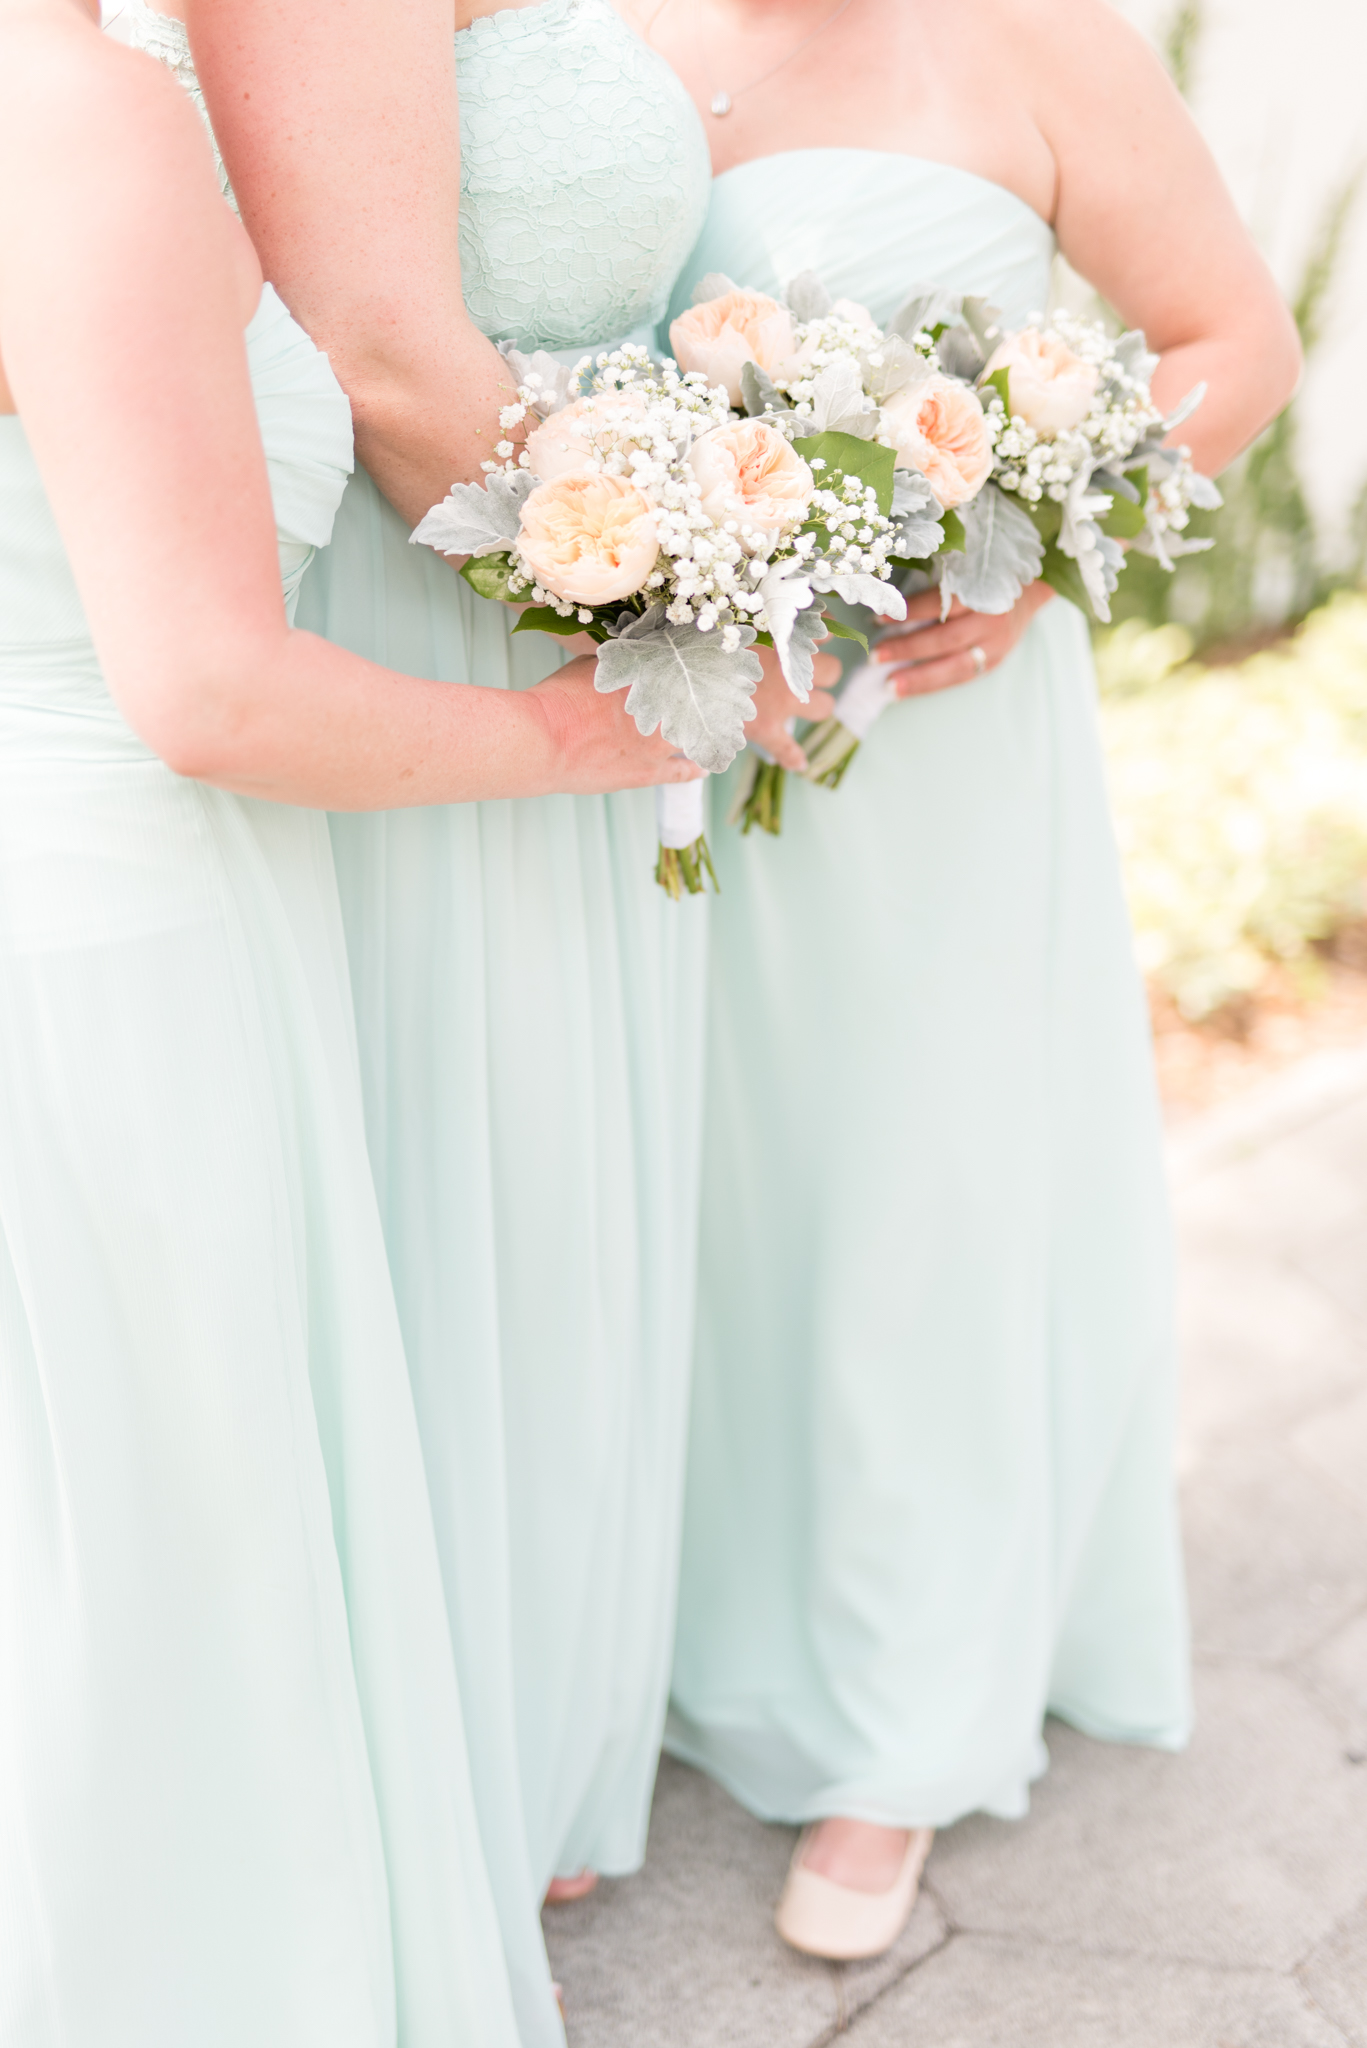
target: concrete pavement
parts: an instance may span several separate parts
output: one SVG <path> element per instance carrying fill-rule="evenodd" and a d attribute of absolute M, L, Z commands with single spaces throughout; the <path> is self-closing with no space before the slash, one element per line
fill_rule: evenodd
<path fill-rule="evenodd" d="M 1056 1723 L 1047 1730 L 1052 1763 L 1024 1823 L 971 1819 L 938 1838 L 914 1920 L 894 1953 L 875 1964 L 840 1968 L 798 1958 L 779 1942 L 770 1922 L 794 1835 L 753 1821 L 708 1781 L 671 1762 L 662 1768 L 646 1871 L 546 1917 L 554 1964 L 566 1987 L 572 2048 L 819 2048 L 841 2035 L 866 2048 L 1367 2048 L 1367 1050 L 1320 1056 L 1173 1139 L 1172 1162 L 1183 1257 L 1185 1394 L 1182 1456 L 1197 1659 L 1198 1734 L 1181 1758 L 1097 1744 Z"/>

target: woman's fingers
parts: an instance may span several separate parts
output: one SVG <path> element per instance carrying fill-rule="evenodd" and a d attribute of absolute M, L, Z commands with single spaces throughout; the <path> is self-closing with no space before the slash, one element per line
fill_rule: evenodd
<path fill-rule="evenodd" d="M 945 624 L 928 627 L 914 634 L 898 634 L 881 641 L 873 653 L 876 663 L 893 667 L 938 660 L 976 644 L 988 645 L 999 630 L 995 622 L 976 614 L 964 612 Z"/>
<path fill-rule="evenodd" d="M 908 598 L 904 623 L 910 624 L 922 620 L 940 620 L 942 606 L 942 594 L 938 588 L 932 588 Z M 962 615 L 965 608 L 957 597 L 951 600 L 949 614 L 950 619 Z"/>
<path fill-rule="evenodd" d="M 990 656 L 985 648 L 980 650 L 982 658 L 971 649 L 956 651 L 935 660 L 900 669 L 895 676 L 895 688 L 899 698 L 920 694 L 926 694 L 972 681 L 995 665 L 997 657 Z"/>

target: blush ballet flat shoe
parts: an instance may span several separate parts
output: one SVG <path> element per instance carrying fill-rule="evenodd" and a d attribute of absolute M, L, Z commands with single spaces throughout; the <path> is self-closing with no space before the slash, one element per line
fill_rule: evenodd
<path fill-rule="evenodd" d="M 933 1829 L 912 1829 L 901 1869 L 891 1888 L 881 1893 L 870 1893 L 843 1886 L 805 1867 L 802 1859 L 811 1830 L 805 1830 L 798 1842 L 775 1917 L 777 1932 L 793 1949 L 831 1961 L 854 1961 L 878 1956 L 890 1948 L 907 1924 L 916 1900 L 921 1874 L 933 1840 Z"/>

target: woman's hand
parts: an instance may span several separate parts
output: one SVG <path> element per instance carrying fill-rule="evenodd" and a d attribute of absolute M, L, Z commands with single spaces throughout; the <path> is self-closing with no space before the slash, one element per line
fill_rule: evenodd
<path fill-rule="evenodd" d="M 756 717 L 745 728 L 746 745 L 759 747 L 783 768 L 800 773 L 807 767 L 806 756 L 787 728 L 787 721 L 794 716 L 806 721 L 820 721 L 831 715 L 835 704 L 829 689 L 839 680 L 840 666 L 835 656 L 818 652 L 815 657 L 812 693 L 805 705 L 793 694 L 783 677 L 776 653 L 771 648 L 757 647 L 764 672 L 755 692 Z"/>
<path fill-rule="evenodd" d="M 1026 588 L 1011 611 L 996 616 L 969 611 L 957 598 L 952 601 L 948 619 L 940 621 L 941 594 L 934 588 L 908 599 L 906 624 L 928 620 L 932 623 L 882 639 L 873 652 L 873 661 L 896 669 L 896 687 L 899 697 L 930 693 L 972 681 L 994 668 L 1014 649 L 1032 618 L 1055 594 L 1050 586 L 1039 580 Z"/>
<path fill-rule="evenodd" d="M 558 793 L 593 794 L 697 780 L 704 772 L 664 740 L 659 730 L 645 737 L 625 709 L 626 689 L 599 693 L 594 682 L 597 654 L 574 659 L 523 695 L 544 717 L 555 751 L 554 778 L 548 787 Z"/>

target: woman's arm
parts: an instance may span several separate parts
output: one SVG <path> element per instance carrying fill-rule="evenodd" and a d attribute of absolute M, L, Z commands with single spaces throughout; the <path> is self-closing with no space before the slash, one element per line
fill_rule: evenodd
<path fill-rule="evenodd" d="M 1020 55 L 1037 122 L 1057 162 L 1056 232 L 1066 259 L 1133 325 L 1142 327 L 1162 361 L 1153 386 L 1159 404 L 1171 409 L 1196 383 L 1207 382 L 1206 400 L 1179 432 L 1200 470 L 1217 475 L 1288 402 L 1300 374 L 1301 356 L 1294 323 L 1187 108 L 1152 49 L 1104 0 L 1012 0 Z"/>
<path fill-rule="evenodd" d="M 247 368 L 244 330 L 260 295 L 260 270 L 247 239 L 220 200 L 203 130 L 177 85 L 152 61 L 104 40 L 75 11 L 48 7 L 5 22 L 0 81 L 0 342 L 8 378 L 66 544 L 110 690 L 133 727 L 180 772 L 262 796 L 325 807 L 368 808 L 692 779 L 660 738 L 641 739 L 618 698 L 594 691 L 591 660 L 574 664 L 531 692 L 514 693 L 420 681 L 378 668 L 285 624 L 268 481 Z"/>
<path fill-rule="evenodd" d="M 477 481 L 501 434 L 497 415 L 516 395 L 501 356 L 468 319 L 461 290 L 458 244 L 459 134 L 451 0 L 287 0 L 188 0 L 185 11 L 197 69 L 241 212 L 267 274 L 296 318 L 327 353 L 354 410 L 358 457 L 402 516 L 414 524 L 459 480 Z"/>
<path fill-rule="evenodd" d="M 1009 25 L 1025 90 L 1057 166 L 1055 225 L 1062 253 L 1131 325 L 1142 327 L 1160 360 L 1153 386 L 1157 403 L 1170 411 L 1198 383 L 1208 385 L 1202 405 L 1173 435 L 1191 448 L 1196 467 L 1213 476 L 1223 469 L 1289 401 L 1300 373 L 1301 355 L 1294 323 L 1184 103 L 1151 49 L 1103 0 L 1007 0 Z M 922 630 L 883 640 L 876 658 L 897 668 L 900 695 L 921 694 L 970 681 L 1009 654 L 1051 591 L 1036 584 L 1007 615 L 986 618 L 955 604 L 950 619 L 939 624 L 936 594 L 909 602 L 908 620 Z"/>

